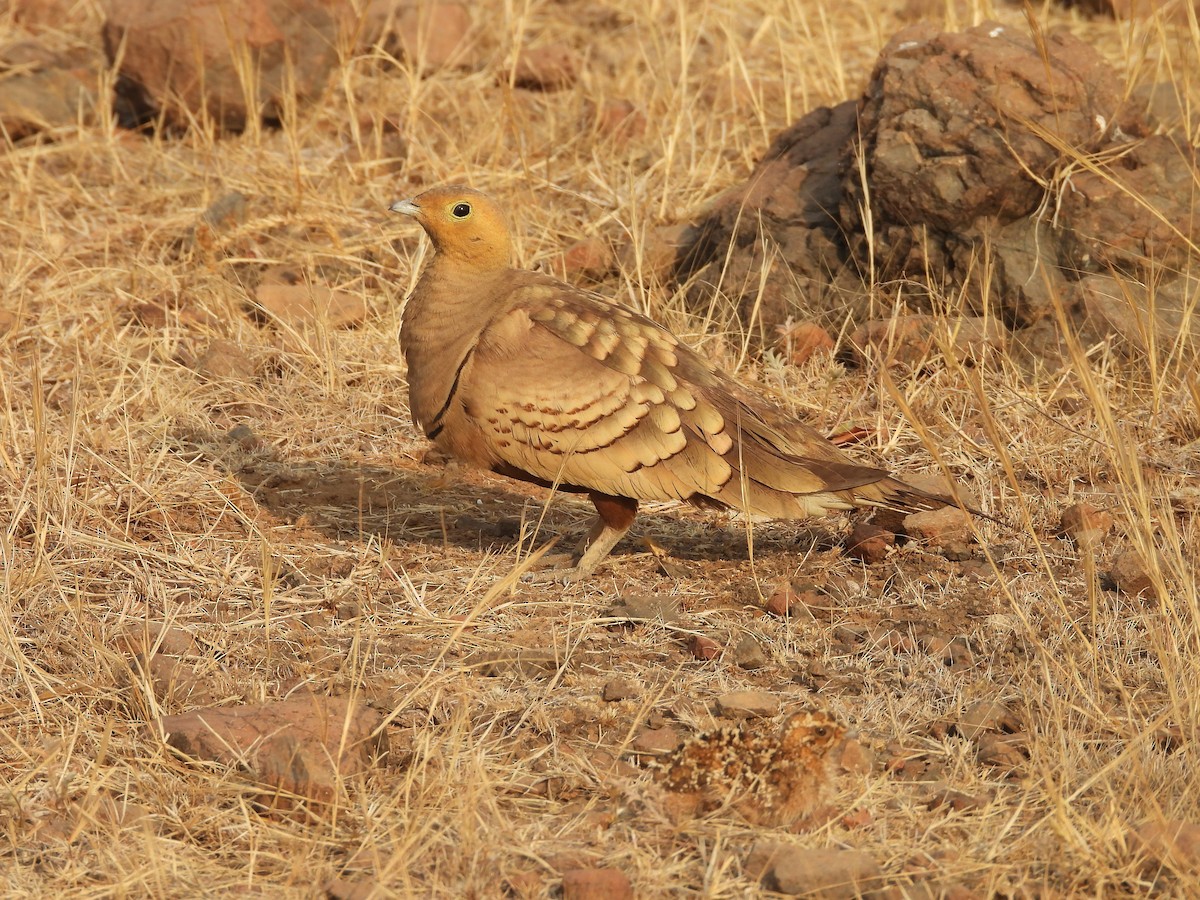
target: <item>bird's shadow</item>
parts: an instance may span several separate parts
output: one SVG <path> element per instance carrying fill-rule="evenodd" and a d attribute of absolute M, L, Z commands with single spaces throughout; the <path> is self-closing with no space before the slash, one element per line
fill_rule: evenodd
<path fill-rule="evenodd" d="M 452 464 L 428 464 L 414 460 L 390 466 L 331 459 L 322 461 L 289 459 L 236 428 L 227 434 L 196 429 L 174 436 L 180 449 L 208 462 L 238 481 L 259 505 L 283 521 L 304 524 L 336 540 L 354 540 L 370 535 L 397 545 L 406 543 L 430 547 L 454 547 L 476 551 L 511 551 L 522 541 L 528 551 L 560 537 L 556 550 L 571 550 L 594 518 L 594 509 L 584 496 L 553 492 Z M 713 521 L 711 513 L 692 513 L 685 519 L 670 513 L 659 516 L 642 515 L 634 529 L 637 535 L 647 534 L 675 558 L 687 560 L 744 560 L 749 552 L 743 524 Z M 824 529 L 799 528 L 792 522 L 787 534 L 765 534 L 764 551 L 772 548 L 794 552 L 799 544 L 812 546 L 828 540 Z M 645 552 L 637 538 L 624 542 L 614 555 Z"/>

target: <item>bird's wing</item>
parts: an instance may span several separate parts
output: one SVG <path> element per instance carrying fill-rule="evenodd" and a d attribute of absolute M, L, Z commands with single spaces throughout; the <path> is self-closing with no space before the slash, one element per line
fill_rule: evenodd
<path fill-rule="evenodd" d="M 519 288 L 504 312 L 485 328 L 463 373 L 460 387 L 463 422 L 507 472 L 514 469 L 544 481 L 641 499 L 703 499 L 780 517 L 803 516 L 839 504 L 801 501 L 797 497 L 820 497 L 881 479 L 884 472 L 852 464 L 818 435 L 717 373 L 701 358 L 659 325 L 633 311 L 555 283 L 534 281 Z"/>
<path fill-rule="evenodd" d="M 582 300 L 588 296 L 537 283 L 520 288 L 515 302 L 485 328 L 462 375 L 460 390 L 464 418 L 498 461 L 542 480 L 640 499 L 683 499 L 717 490 L 731 477 L 731 469 L 710 443 L 723 422 L 693 388 L 671 374 L 676 362 L 676 341 L 670 334 L 629 311 Z"/>

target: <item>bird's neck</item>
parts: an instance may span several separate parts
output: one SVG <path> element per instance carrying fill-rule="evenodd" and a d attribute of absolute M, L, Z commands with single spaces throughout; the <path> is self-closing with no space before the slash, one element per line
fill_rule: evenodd
<path fill-rule="evenodd" d="M 501 272 L 508 269 L 511 263 L 512 251 L 511 243 L 507 239 L 498 241 L 494 235 L 487 238 L 481 236 L 459 240 L 452 244 L 443 245 L 434 240 L 435 256 L 432 265 L 438 269 L 440 277 L 446 277 L 451 273 L 472 273 L 475 277 L 492 272 Z"/>
<path fill-rule="evenodd" d="M 506 267 L 467 266 L 439 252 L 427 265 L 407 302 L 401 317 L 401 344 L 409 370 L 411 411 L 422 427 L 428 427 L 453 390 L 460 366 L 476 343 L 481 332 L 496 310 L 489 301 L 502 290 L 500 284 L 510 270 Z"/>

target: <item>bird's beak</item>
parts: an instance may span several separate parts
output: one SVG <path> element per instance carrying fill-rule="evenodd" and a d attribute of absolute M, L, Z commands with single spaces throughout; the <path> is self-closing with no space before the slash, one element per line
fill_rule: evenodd
<path fill-rule="evenodd" d="M 391 211 L 411 216 L 417 216 L 420 211 L 420 207 L 410 199 L 396 201 L 389 207 Z"/>

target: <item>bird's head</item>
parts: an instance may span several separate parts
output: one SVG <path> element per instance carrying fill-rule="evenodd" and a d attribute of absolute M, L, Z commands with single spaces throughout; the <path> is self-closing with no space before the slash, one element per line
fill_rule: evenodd
<path fill-rule="evenodd" d="M 437 252 L 478 269 L 507 268 L 510 263 L 512 246 L 509 228 L 500 206 L 488 196 L 471 188 L 456 185 L 433 188 L 411 199 L 396 201 L 389 209 L 415 218 L 427 232 Z"/>

